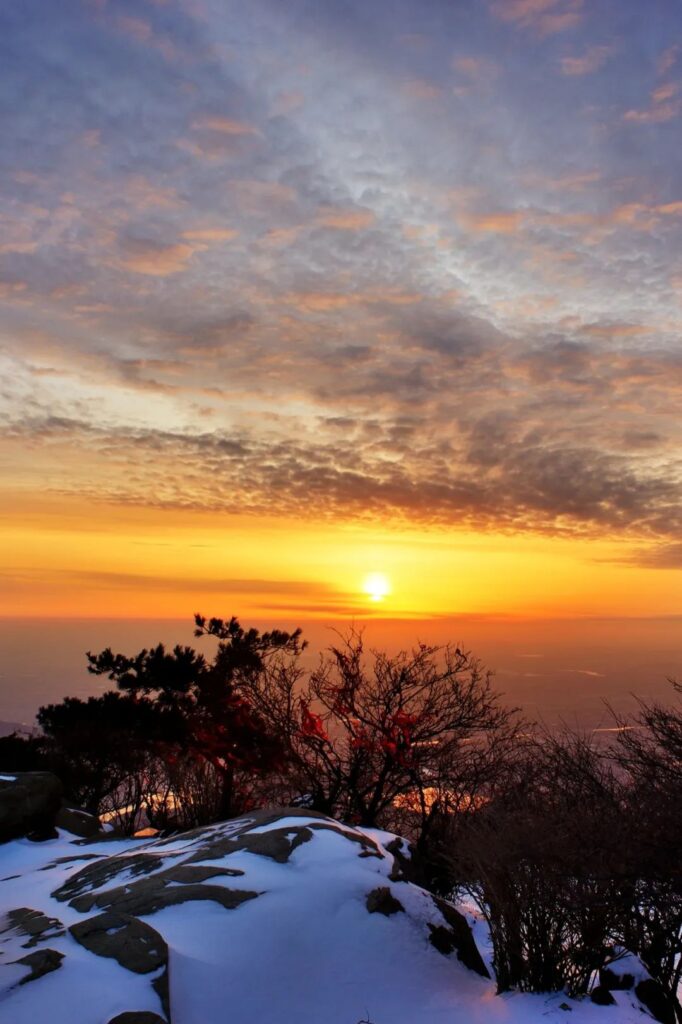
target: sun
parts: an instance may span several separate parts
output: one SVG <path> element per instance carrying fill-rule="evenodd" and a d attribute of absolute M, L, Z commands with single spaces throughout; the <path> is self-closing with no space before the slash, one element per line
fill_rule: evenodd
<path fill-rule="evenodd" d="M 373 602 L 380 602 L 391 593 L 391 586 L 388 578 L 384 573 L 375 572 L 366 576 L 363 582 L 363 590 Z"/>

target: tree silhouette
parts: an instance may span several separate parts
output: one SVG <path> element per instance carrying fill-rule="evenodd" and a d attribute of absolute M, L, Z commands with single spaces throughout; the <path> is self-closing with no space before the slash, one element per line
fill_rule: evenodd
<path fill-rule="evenodd" d="M 155 725 L 157 739 L 166 745 L 166 757 L 188 756 L 211 764 L 222 780 L 218 814 L 224 818 L 238 812 L 240 795 L 236 782 L 236 769 L 264 772 L 283 765 L 286 751 L 281 739 L 248 700 L 249 689 L 275 658 L 296 658 L 302 649 L 301 630 L 289 633 L 277 630 L 261 633 L 256 629 L 244 630 L 234 616 L 228 621 L 195 615 L 195 636 L 213 636 L 219 640 L 212 662 L 190 647 L 177 645 L 170 652 L 161 644 L 132 656 L 116 654 L 109 648 L 95 655 L 88 652 L 89 672 L 98 675 L 105 675 L 140 706 L 151 706 L 156 714 Z"/>

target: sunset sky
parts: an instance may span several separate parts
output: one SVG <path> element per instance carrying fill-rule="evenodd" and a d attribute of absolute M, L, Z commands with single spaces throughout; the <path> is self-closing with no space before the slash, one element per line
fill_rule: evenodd
<path fill-rule="evenodd" d="M 298 618 L 355 616 L 433 617 L 469 613 L 514 616 L 672 616 L 682 612 L 682 4 L 671 0 L 21 0 L 0 10 L 0 473 L 0 615 L 181 617 L 193 613 Z"/>

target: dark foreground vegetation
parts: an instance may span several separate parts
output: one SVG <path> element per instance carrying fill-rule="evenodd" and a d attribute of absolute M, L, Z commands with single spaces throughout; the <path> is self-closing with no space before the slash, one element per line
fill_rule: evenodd
<path fill-rule="evenodd" d="M 195 636 L 215 638 L 212 659 L 187 646 L 167 651 L 161 645 L 128 658 L 108 650 L 88 656 L 90 672 L 114 681 L 116 688 L 85 701 L 73 698 L 39 709 L 42 736 L 0 738 L 0 771 L 49 769 L 59 776 L 70 799 L 130 835 L 146 825 L 167 832 L 207 824 L 267 805 L 298 804 L 356 824 L 396 831 L 413 841 L 412 877 L 436 893 L 472 896 L 489 923 L 499 990 L 586 992 L 618 949 L 635 953 L 658 984 L 664 999 L 661 1020 L 682 1021 L 678 994 L 682 973 L 682 687 L 674 682 L 671 707 L 643 704 L 630 720 L 614 718 L 613 742 L 597 747 L 591 737 L 567 730 L 551 734 L 531 727 L 515 710 L 504 706 L 480 663 L 460 648 L 424 646 L 393 657 L 363 650 L 362 634 L 352 633 L 322 656 L 313 670 L 303 669 L 301 632 L 243 630 L 238 621 L 195 617 Z"/>

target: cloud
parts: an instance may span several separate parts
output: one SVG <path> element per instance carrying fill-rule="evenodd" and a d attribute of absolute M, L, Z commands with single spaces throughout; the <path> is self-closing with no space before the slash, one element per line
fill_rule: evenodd
<path fill-rule="evenodd" d="M 77 585 L 89 590 L 133 590 L 137 592 L 189 592 L 201 594 L 246 595 L 291 596 L 320 598 L 337 594 L 334 588 L 325 582 L 293 580 L 197 577 L 194 573 L 188 576 L 146 575 L 122 572 L 66 570 L 41 570 L 19 569 L 1 573 L 15 580 L 31 581 L 38 578 L 44 583 Z"/>
<path fill-rule="evenodd" d="M 126 238 L 122 244 L 122 255 L 119 263 L 124 269 L 148 276 L 161 278 L 180 273 L 186 269 L 188 262 L 196 250 L 194 246 L 183 243 L 166 244 L 147 239 Z"/>
<path fill-rule="evenodd" d="M 525 216 L 524 211 L 498 211 L 500 212 L 465 215 L 462 219 L 466 225 L 475 232 L 490 233 L 504 235 L 513 235 L 519 233 L 523 225 Z"/>
<path fill-rule="evenodd" d="M 145 575 L 132 573 L 82 570 L 36 569 L 29 567 L 16 567 L 11 570 L 0 570 L 0 594 L 9 599 L 27 598 L 39 591 L 57 598 L 66 591 L 77 591 L 83 600 L 90 598 L 96 602 L 104 594 L 115 595 L 118 600 L 125 601 L 128 595 L 144 596 L 180 595 L 197 601 L 217 597 L 224 602 L 241 603 L 260 610 L 348 615 L 368 614 L 364 597 L 340 590 L 322 581 L 269 579 L 213 578 L 196 571 L 187 576 Z"/>
<path fill-rule="evenodd" d="M 22 296 L 28 289 L 28 283 L 20 280 L 0 280 L 0 299 L 4 301 L 12 301 Z"/>
<path fill-rule="evenodd" d="M 232 193 L 244 212 L 266 217 L 276 211 L 295 203 L 297 196 L 296 190 L 292 186 L 273 180 L 249 179 L 232 179 L 227 184 L 227 188 Z"/>
<path fill-rule="evenodd" d="M 401 89 L 404 94 L 410 98 L 420 101 L 427 101 L 436 99 L 440 97 L 442 93 L 441 87 L 430 81 L 423 79 L 412 79 L 402 84 Z"/>
<path fill-rule="evenodd" d="M 680 90 L 678 83 L 670 82 L 662 85 L 653 90 L 650 95 L 650 104 L 648 108 L 640 109 L 630 109 L 622 116 L 626 122 L 646 124 L 665 123 L 678 117 L 682 111 L 682 98 L 679 94 Z"/>
<path fill-rule="evenodd" d="M 114 17 L 113 22 L 115 28 L 135 43 L 157 51 L 167 62 L 176 64 L 182 61 L 183 57 L 182 51 L 168 35 L 155 30 L 150 21 L 138 16 L 119 14 Z"/>
<path fill-rule="evenodd" d="M 501 71 L 500 65 L 486 57 L 471 55 L 457 55 L 452 60 L 452 68 L 460 75 L 474 82 L 489 82 L 497 78 Z"/>
<path fill-rule="evenodd" d="M 500 19 L 534 31 L 541 36 L 556 34 L 572 28 L 579 24 L 583 16 L 583 0 L 493 0 L 491 7 L 493 14 Z"/>
<path fill-rule="evenodd" d="M 374 213 L 368 209 L 340 208 L 328 206 L 320 209 L 316 217 L 316 223 L 324 227 L 340 231 L 357 231 L 366 229 L 374 223 L 375 217 Z"/>
<path fill-rule="evenodd" d="M 247 136 L 260 134 L 254 125 L 227 117 L 204 115 L 194 120 L 191 126 L 194 131 L 206 131 L 231 136 Z"/>
<path fill-rule="evenodd" d="M 561 74 L 572 77 L 580 77 L 594 73 L 602 68 L 613 52 L 613 47 L 606 45 L 596 45 L 590 47 L 580 56 L 567 56 L 560 59 Z"/>
<path fill-rule="evenodd" d="M 590 171 L 577 171 L 573 173 L 563 174 L 556 177 L 549 177 L 538 173 L 534 171 L 526 176 L 526 181 L 531 188 L 545 190 L 551 192 L 573 192 L 580 193 L 599 182 L 602 176 L 601 171 L 594 170 Z"/>
<path fill-rule="evenodd" d="M 680 53 L 681 48 L 679 44 L 673 44 L 661 53 L 657 61 L 656 68 L 657 75 L 661 77 L 665 76 L 676 64 Z"/>
<path fill-rule="evenodd" d="M 615 456 L 575 442 L 546 439 L 514 414 L 487 413 L 467 424 L 460 456 L 450 446 L 407 437 L 400 445 L 402 458 L 386 460 L 381 444 L 382 428 L 348 438 L 257 439 L 243 433 L 112 430 L 54 417 L 17 422 L 9 436 L 30 436 L 34 445 L 66 443 L 79 454 L 80 478 L 52 478 L 58 493 L 78 493 L 87 500 L 162 508 L 309 516 L 319 519 L 409 517 L 411 521 L 471 528 L 531 529 L 552 533 L 592 533 L 637 523 L 637 527 L 674 535 L 680 528 L 680 483 L 667 473 L 658 475 L 624 456 Z M 100 451 L 107 453 L 104 473 L 95 470 Z M 133 453 L 136 472 L 132 479 L 126 469 Z"/>
<path fill-rule="evenodd" d="M 642 549 L 629 559 L 631 563 L 643 568 L 667 570 L 682 570 L 682 542 L 673 542 L 653 545 Z"/>
<path fill-rule="evenodd" d="M 229 228 L 210 227 L 188 229 L 182 232 L 182 237 L 190 241 L 199 242 L 220 242 L 234 239 L 238 234 L 237 230 Z"/>
<path fill-rule="evenodd" d="M 14 478 L 106 501 L 330 518 L 361 517 L 583 535 L 638 535 L 673 540 L 679 526 L 682 371 L 679 356 L 680 293 L 675 291 L 682 237 L 682 194 L 674 132 L 653 132 L 651 146 L 634 145 L 637 123 L 664 123 L 679 100 L 672 47 L 657 62 L 641 45 L 651 18 L 636 4 L 614 19 L 592 5 L 556 0 L 497 0 L 463 17 L 456 4 L 427 4 L 415 40 L 408 4 L 394 6 L 388 33 L 385 3 L 322 4 L 313 19 L 304 0 L 252 0 L 226 22 L 215 6 L 110 4 L 98 12 L 69 2 L 42 6 L 39 20 L 18 4 L 9 12 L 0 212 L 0 297 L 3 302 L 0 378 L 3 464 Z M 615 39 L 627 76 L 608 63 L 590 78 L 607 39 Z M 663 16 L 661 38 L 677 39 L 676 16 Z M 167 37 L 179 60 L 168 61 L 154 41 Z M 135 15 L 138 23 L 114 24 L 119 13 Z M 404 83 L 414 83 L 414 102 L 405 100 Z"/>

